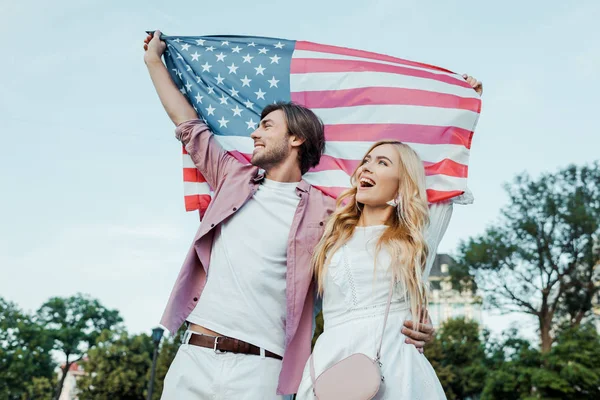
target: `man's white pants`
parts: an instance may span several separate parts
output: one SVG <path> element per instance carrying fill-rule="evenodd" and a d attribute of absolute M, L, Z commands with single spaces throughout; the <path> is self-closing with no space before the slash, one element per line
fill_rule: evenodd
<path fill-rule="evenodd" d="M 217 352 L 211 349 L 182 343 L 169 369 L 164 381 L 164 386 L 161 400 L 237 400 L 244 399 L 255 400 L 266 399 L 270 400 L 275 399 L 280 400 L 284 398 L 276 394 L 282 364 L 281 360 L 253 355 Z"/>

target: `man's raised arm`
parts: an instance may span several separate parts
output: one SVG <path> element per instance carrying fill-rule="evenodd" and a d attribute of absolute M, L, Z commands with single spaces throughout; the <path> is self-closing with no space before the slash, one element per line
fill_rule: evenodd
<path fill-rule="evenodd" d="M 189 120 L 198 119 L 197 113 L 177 87 L 171 78 L 168 71 L 161 58 L 166 48 L 166 43 L 160 40 L 160 31 L 156 30 L 153 35 L 150 35 L 146 38 L 144 46 L 145 52 L 144 57 L 144 61 L 147 67 L 152 81 L 164 108 L 172 121 L 177 125 Z"/>

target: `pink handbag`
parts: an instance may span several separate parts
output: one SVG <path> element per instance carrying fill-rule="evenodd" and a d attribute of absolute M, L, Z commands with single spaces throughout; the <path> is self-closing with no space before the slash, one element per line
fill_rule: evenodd
<path fill-rule="evenodd" d="M 393 290 L 393 285 L 389 293 L 381 338 L 375 360 L 362 353 L 355 353 L 340 361 L 324 371 L 315 379 L 314 361 L 312 355 L 310 358 L 310 372 L 313 385 L 313 392 L 317 400 L 368 400 L 373 399 L 378 392 L 381 384 L 384 378 L 381 372 L 381 367 L 380 356 L 383 338 L 389 312 Z"/>

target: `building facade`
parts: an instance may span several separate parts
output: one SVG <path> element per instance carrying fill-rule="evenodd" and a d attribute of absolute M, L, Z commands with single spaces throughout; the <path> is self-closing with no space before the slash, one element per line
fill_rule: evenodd
<path fill-rule="evenodd" d="M 433 323 L 436 328 L 440 326 L 443 322 L 451 318 L 463 317 L 469 320 L 475 321 L 482 325 L 482 302 L 480 297 L 470 291 L 462 291 L 458 288 L 454 288 L 451 281 L 449 270 L 455 262 L 454 259 L 447 254 L 438 254 L 435 259 L 429 276 L 429 280 L 431 293 L 429 308 L 429 312 Z"/>

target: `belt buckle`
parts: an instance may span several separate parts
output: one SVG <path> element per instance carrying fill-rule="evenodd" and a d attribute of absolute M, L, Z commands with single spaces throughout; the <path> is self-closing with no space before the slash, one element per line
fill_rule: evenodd
<path fill-rule="evenodd" d="M 216 354 L 217 352 L 218 341 L 220 337 L 218 336 L 216 337 L 215 337 L 213 349 Z"/>

